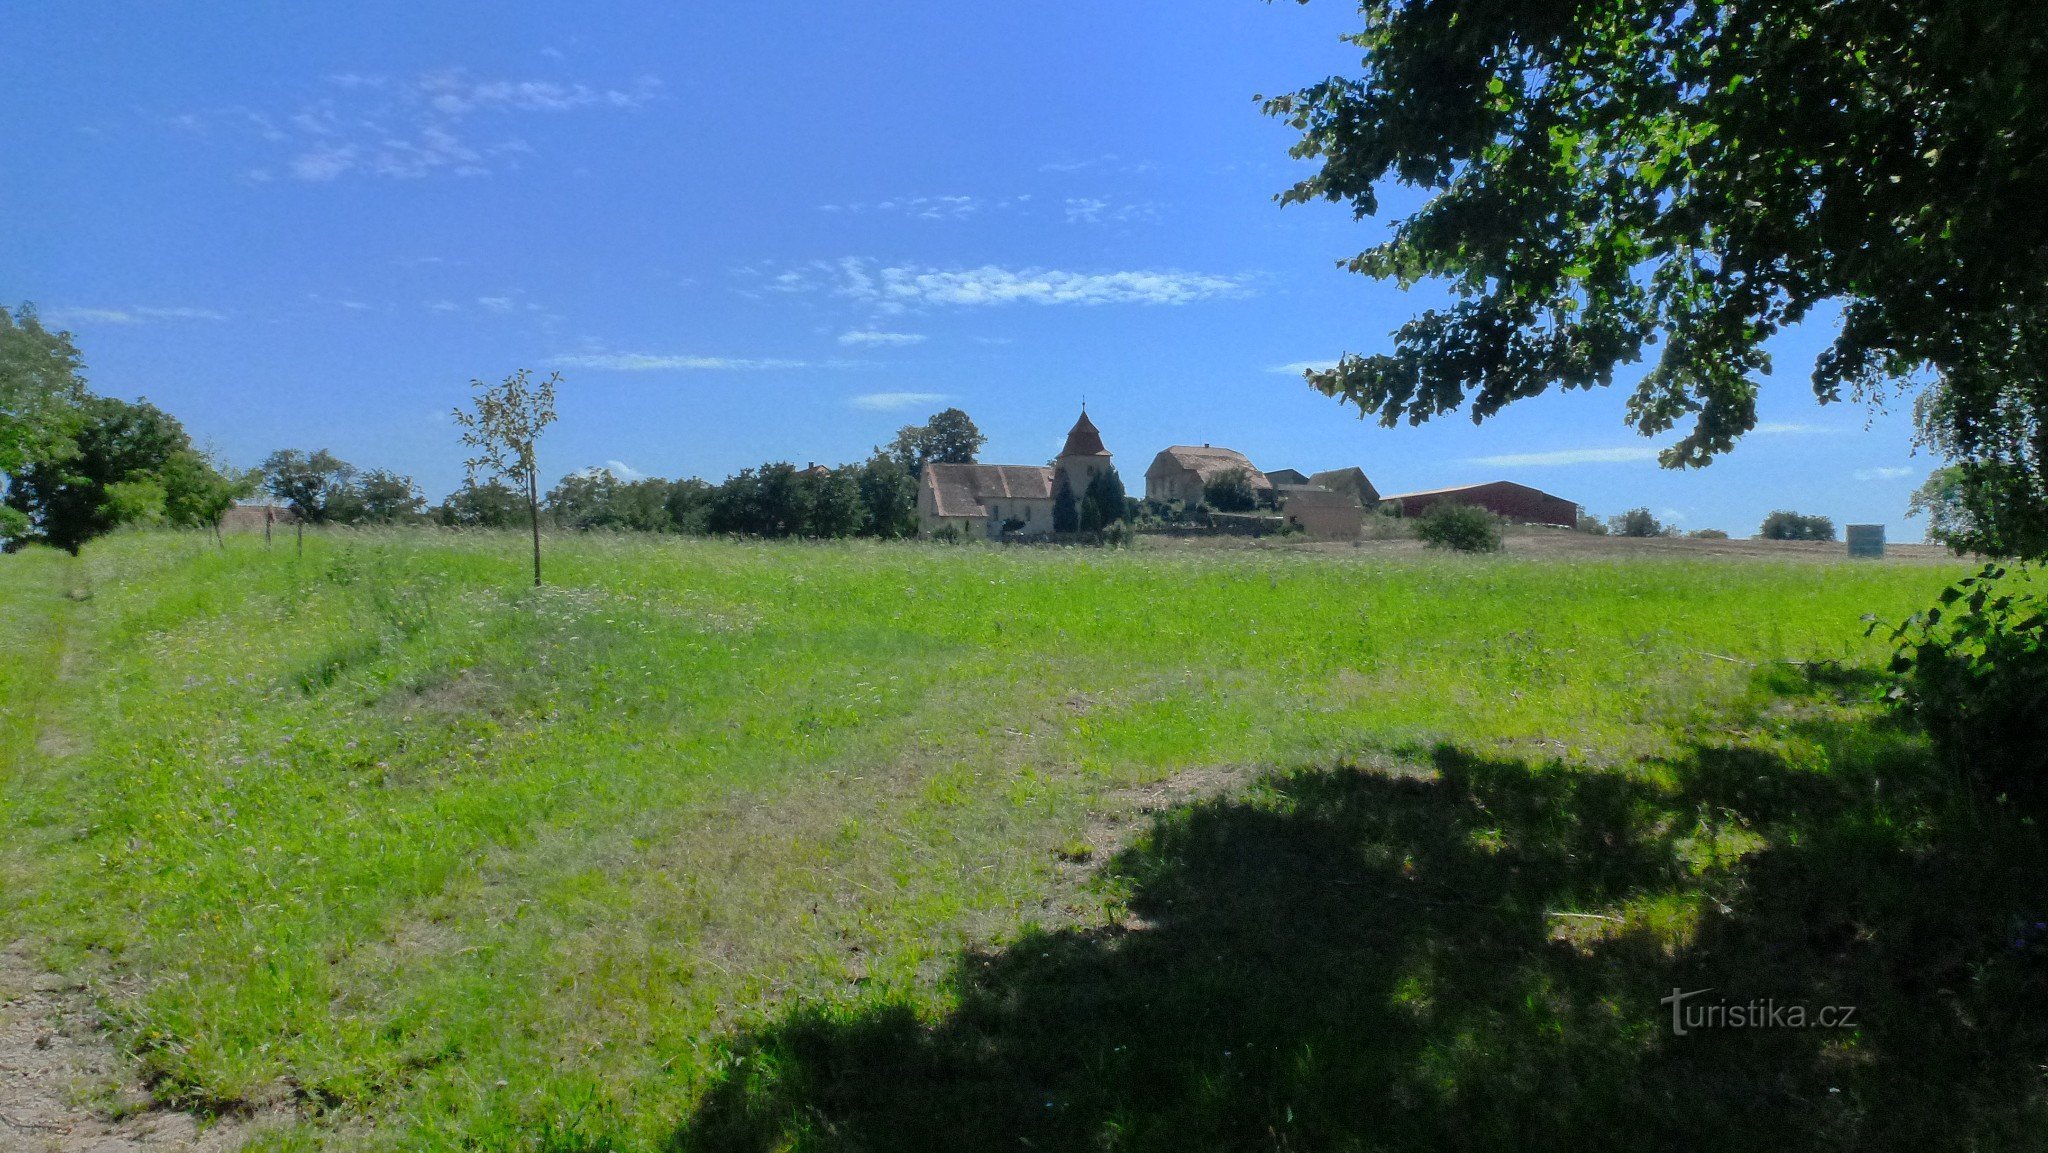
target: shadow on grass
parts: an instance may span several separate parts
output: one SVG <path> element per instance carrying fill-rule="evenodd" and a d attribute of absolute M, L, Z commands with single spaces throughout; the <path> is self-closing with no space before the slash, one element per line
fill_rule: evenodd
<path fill-rule="evenodd" d="M 1126 926 L 1031 935 L 1000 951 L 963 956 L 952 979 L 958 1007 L 934 1023 L 899 1005 L 804 1010 L 744 1039 L 672 1149 L 1228 1149 L 2017 1148 L 2048 1144 L 2048 931 L 2048 855 L 2034 825 L 1999 809 L 1963 805 L 1906 736 L 1799 720 L 1796 706 L 1777 715 L 1830 753 L 1824 766 L 1767 750 L 1787 741 L 1707 748 L 1633 775 L 1438 751 L 1410 777 L 1343 768 L 1273 777 L 1251 795 L 1174 810 L 1104 869 L 1136 915 Z M 1675 1036 L 1669 994 L 1711 989 L 1683 1004 L 1783 1006 L 1775 1028 L 1701 1024 Z M 1854 1006 L 1850 1027 L 1787 1027 L 1790 1007 Z M 1784 705 L 1840 688 L 1819 676 L 1765 687 Z"/>

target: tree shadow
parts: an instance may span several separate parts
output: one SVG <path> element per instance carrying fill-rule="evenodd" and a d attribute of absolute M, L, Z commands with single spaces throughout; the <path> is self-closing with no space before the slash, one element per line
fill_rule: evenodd
<path fill-rule="evenodd" d="M 1121 926 L 1032 934 L 1001 950 L 963 954 L 950 978 L 957 1008 L 931 1022 L 901 1004 L 801 1009 L 742 1039 L 673 1150 L 880 1149 L 2019 1148 L 2048 1144 L 2048 888 L 2048 853 L 2033 822 L 2003 809 L 1968 806 L 1905 734 L 1800 721 L 1828 759 L 1800 761 L 1783 741 L 1691 748 L 1683 757 L 1630 771 L 1596 772 L 1440 748 L 1410 775 L 1341 767 L 1272 776 L 1249 796 L 1198 803 L 1162 815 L 1149 835 L 1105 865 L 1103 880 L 1124 890 L 1133 917 Z M 1779 701 L 1839 690 L 1838 684 L 1768 685 Z M 1676 1034 L 1669 996 L 1686 990 L 1680 1011 L 1707 1014 Z M 1831 1006 L 1854 1007 L 1845 1028 L 1815 1019 Z M 1765 1027 L 1737 1027 L 1733 1006 L 1768 1017 Z"/>

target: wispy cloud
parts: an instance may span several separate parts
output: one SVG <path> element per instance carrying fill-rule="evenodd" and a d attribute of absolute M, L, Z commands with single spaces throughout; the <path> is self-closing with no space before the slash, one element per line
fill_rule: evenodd
<path fill-rule="evenodd" d="M 853 407 L 867 410 L 886 411 L 937 403 L 948 399 L 947 393 L 907 392 L 878 392 L 859 395 L 851 398 L 848 403 Z"/>
<path fill-rule="evenodd" d="M 646 479 L 648 475 L 619 460 L 608 460 L 603 467 L 603 471 L 608 472 L 618 480 L 630 482 Z"/>
<path fill-rule="evenodd" d="M 1829 435 L 1853 431 L 1844 427 L 1827 426 L 1798 422 L 1761 422 L 1750 431 L 1757 435 Z"/>
<path fill-rule="evenodd" d="M 1118 203 L 1109 199 L 1092 197 L 1066 198 L 1064 205 L 1065 221 L 1070 224 L 1099 225 L 1157 222 L 1159 218 L 1158 206 L 1152 202 Z"/>
<path fill-rule="evenodd" d="M 72 323 L 133 324 L 187 321 L 227 321 L 231 317 L 226 313 L 215 309 L 181 306 L 177 307 L 134 306 L 120 309 L 83 307 L 55 309 L 46 314 L 46 319 L 59 326 Z"/>
<path fill-rule="evenodd" d="M 1049 305 L 1153 304 L 1177 305 L 1210 299 L 1245 295 L 1249 291 L 1248 278 L 1173 270 L 1082 272 L 1031 267 L 1014 269 L 991 265 L 961 270 L 906 265 L 878 267 L 875 262 L 850 257 L 834 266 L 813 266 L 813 271 L 826 271 L 836 280 L 831 291 L 890 312 L 913 306 L 971 306 L 1021 303 Z M 778 275 L 774 286 L 784 291 L 804 291 L 816 287 L 817 278 L 806 271 Z"/>
<path fill-rule="evenodd" d="M 1299 361 L 1271 367 L 1266 370 L 1271 373 L 1298 376 L 1311 371 L 1321 372 L 1335 368 L 1339 361 L 1333 359 L 1329 360 Z"/>
<path fill-rule="evenodd" d="M 1467 459 L 1468 463 L 1498 467 L 1543 467 L 1576 465 L 1594 463 L 1616 463 L 1655 460 L 1661 450 L 1650 446 L 1615 446 L 1557 450 L 1544 452 L 1505 454 Z"/>
<path fill-rule="evenodd" d="M 838 364 L 814 365 L 803 360 L 774 358 L 744 358 L 690 355 L 625 353 L 591 353 L 557 356 L 548 361 L 552 366 L 628 372 L 667 371 L 741 371 L 833 367 Z"/>
<path fill-rule="evenodd" d="M 402 79 L 356 73 L 340 73 L 326 78 L 324 94 L 288 112 L 267 112 L 238 107 L 201 115 L 189 113 L 165 121 L 176 131 L 203 134 L 211 127 L 230 129 L 285 151 L 275 162 L 284 173 L 304 182 L 329 182 L 348 176 L 376 176 L 404 179 L 440 174 L 478 176 L 514 165 L 532 148 L 502 127 L 516 117 L 590 111 L 632 111 L 660 98 L 664 85 L 648 76 L 623 85 L 604 86 L 564 80 L 476 78 L 461 70 L 445 70 Z M 272 165 L 245 168 L 244 177 L 260 182 L 275 178 Z"/>
<path fill-rule="evenodd" d="M 843 332 L 838 338 L 839 344 L 854 346 L 906 346 L 921 343 L 928 338 L 921 334 L 865 330 Z"/>
<path fill-rule="evenodd" d="M 1854 470 L 1853 478 L 1858 481 L 1891 480 L 1903 478 L 1914 474 L 1915 470 L 1910 467 L 1893 466 L 1889 467 L 1877 467 Z"/>

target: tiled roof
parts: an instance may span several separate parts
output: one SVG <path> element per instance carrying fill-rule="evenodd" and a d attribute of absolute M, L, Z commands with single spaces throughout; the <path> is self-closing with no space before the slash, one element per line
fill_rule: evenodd
<path fill-rule="evenodd" d="M 1052 469 L 1042 466 L 932 463 L 925 466 L 921 483 L 932 490 L 934 511 L 941 517 L 962 517 L 983 518 L 988 516 L 987 502 L 1025 499 L 1052 500 Z"/>
<path fill-rule="evenodd" d="M 1107 456 L 1111 455 L 1105 447 L 1098 431 L 1084 410 L 1071 430 L 1059 455 L 1063 457 L 1080 456 Z"/>
<path fill-rule="evenodd" d="M 1272 482 L 1241 453 L 1232 449 L 1207 446 L 1171 446 L 1159 454 L 1178 467 L 1195 471 L 1205 485 L 1218 473 L 1232 468 L 1245 470 L 1253 488 L 1270 488 Z M 1154 468 L 1160 462 L 1155 457 Z"/>

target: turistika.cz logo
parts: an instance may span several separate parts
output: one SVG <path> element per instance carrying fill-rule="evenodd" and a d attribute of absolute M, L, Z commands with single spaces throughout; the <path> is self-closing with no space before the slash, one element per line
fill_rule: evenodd
<path fill-rule="evenodd" d="M 1673 1034 L 1681 1037 L 1700 1029 L 1776 1028 L 1787 1029 L 1821 1028 L 1846 1029 L 1855 1027 L 1856 1006 L 1838 1005 L 1811 1007 L 1801 1004 L 1783 1004 L 1771 999 L 1731 1002 L 1726 1001 L 1702 1002 L 1692 1000 L 1712 991 L 1707 989 L 1686 991 L 1675 987 L 1659 1003 L 1670 1007 Z"/>

